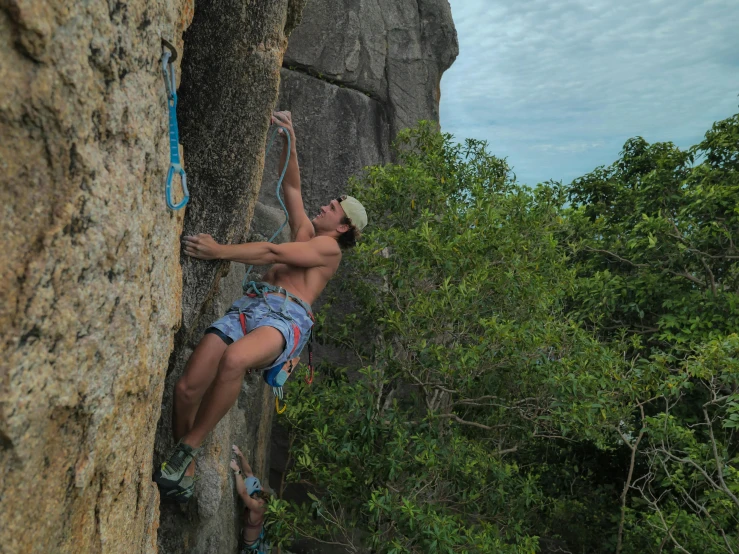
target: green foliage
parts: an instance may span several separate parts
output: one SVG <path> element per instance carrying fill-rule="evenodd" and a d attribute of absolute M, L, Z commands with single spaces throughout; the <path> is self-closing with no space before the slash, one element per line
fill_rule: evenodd
<path fill-rule="evenodd" d="M 715 124 L 702 143 L 687 151 L 682 151 L 670 143 L 647 144 L 642 138 L 631 139 L 626 144 L 620 160 L 607 168 L 601 168 L 573 182 L 568 196 L 576 207 L 567 214 L 573 228 L 566 240 L 573 243 L 579 278 L 573 307 L 582 322 L 597 330 L 602 337 L 609 338 L 623 331 L 642 334 L 650 347 L 668 344 L 671 350 L 690 351 L 692 345 L 722 336 L 739 327 L 739 306 L 736 293 L 739 286 L 739 253 L 735 241 L 739 233 L 739 161 L 739 115 Z"/>
<path fill-rule="evenodd" d="M 293 437 L 291 480 L 309 488 L 309 504 L 272 503 L 274 527 L 284 542 L 298 536 L 380 552 L 739 552 L 739 455 L 735 433 L 739 420 L 739 355 L 736 239 L 739 231 L 739 115 L 715 125 L 701 144 L 686 152 L 668 144 L 649 145 L 640 138 L 627 141 L 619 161 L 576 180 L 569 189 L 551 182 L 533 189 L 515 183 L 505 161 L 486 153 L 485 143 L 469 140 L 461 146 L 426 124 L 398 136 L 396 163 L 372 168 L 352 187 L 373 217 L 363 241 L 348 258 L 334 295 L 342 305 L 353 303 L 349 315 L 327 307 L 319 320 L 319 337 L 355 355 L 354 369 L 324 367 L 314 388 L 293 390 L 285 421 Z"/>

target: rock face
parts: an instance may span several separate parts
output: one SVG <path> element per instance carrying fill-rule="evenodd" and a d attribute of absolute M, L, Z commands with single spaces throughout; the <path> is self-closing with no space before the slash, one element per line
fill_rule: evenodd
<path fill-rule="evenodd" d="M 162 192 L 169 161 L 166 103 L 160 63 L 162 36 L 175 43 L 182 58 L 182 33 L 193 19 L 193 0 L 89 3 L 9 0 L 0 3 L 0 196 L 6 249 L 0 285 L 0 327 L 3 349 L 0 383 L 0 549 L 4 552 L 156 552 L 160 498 L 151 478 L 157 420 L 168 420 L 171 389 L 201 319 L 224 309 L 217 292 L 234 297 L 233 275 L 218 283 L 222 270 L 210 264 L 179 259 L 180 232 L 210 232 L 224 240 L 240 240 L 247 229 L 259 185 L 268 118 L 276 98 L 287 33 L 298 21 L 302 2 L 291 0 L 198 2 L 196 19 L 185 51 L 179 115 L 192 200 L 186 211 L 172 213 L 166 209 Z M 237 434 L 243 447 L 265 451 L 271 405 L 261 410 L 262 388 L 250 381 L 239 405 L 249 408 L 249 422 L 235 408 L 211 440 L 202 463 L 207 482 L 196 502 L 199 521 L 220 517 L 228 504 L 227 457 L 218 451 Z M 229 550 L 237 538 L 233 508 L 218 532 L 231 535 L 222 543 L 206 535 L 186 544 L 167 535 L 181 532 L 163 515 L 160 551 L 216 552 Z M 162 423 L 157 452 L 167 447 Z M 168 369 L 167 395 L 161 407 Z"/>
<path fill-rule="evenodd" d="M 388 107 L 391 114 L 390 123 L 393 137 L 400 129 L 415 126 L 420 119 L 438 121 L 441 74 L 452 64 L 458 53 L 458 43 L 448 0 L 314 0 L 306 6 L 301 25 L 295 30 L 285 57 L 285 65 L 368 94 Z"/>
<path fill-rule="evenodd" d="M 192 2 L 77 3 L 11 0 L 0 3 L 0 197 L 5 248 L 0 285 L 0 327 L 3 349 L 0 376 L 0 544 L 5 552 L 154 552 L 158 513 L 158 494 L 151 484 L 151 453 L 166 367 L 180 315 L 181 280 L 178 240 L 183 214 L 168 213 L 162 195 L 168 160 L 166 106 L 160 64 L 160 35 L 177 40 L 191 18 Z"/>
<path fill-rule="evenodd" d="M 228 470 L 232 442 L 248 452 L 258 475 L 268 472 L 273 398 L 257 376 L 246 379 L 238 402 L 210 436 L 198 461 L 198 493 L 186 508 L 161 505 L 150 475 L 173 445 L 169 430 L 174 385 L 204 328 L 239 295 L 244 266 L 195 261 L 180 256 L 180 234 L 206 232 L 221 241 L 245 241 L 251 229 L 269 237 L 282 219 L 274 194 L 277 150 L 269 158 L 259 205 L 268 117 L 280 94 L 280 108 L 294 111 L 300 160 L 309 213 L 343 190 L 348 179 L 366 165 L 390 160 L 389 142 L 398 130 L 421 119 L 438 119 L 438 81 L 456 54 L 456 39 L 447 0 L 312 0 L 303 11 L 304 0 L 110 0 L 106 3 L 63 2 L 56 0 L 1 0 L 0 9 L 0 196 L 6 262 L 0 266 L 0 330 L 3 348 L 0 375 L 0 546 L 1 552 L 163 552 L 235 552 L 241 516 Z M 166 102 L 160 62 L 162 37 L 174 42 L 178 50 L 179 122 L 191 200 L 185 211 L 167 211 L 162 193 L 169 162 Z M 304 10 L 306 21 L 295 30 L 286 56 L 287 40 Z"/>

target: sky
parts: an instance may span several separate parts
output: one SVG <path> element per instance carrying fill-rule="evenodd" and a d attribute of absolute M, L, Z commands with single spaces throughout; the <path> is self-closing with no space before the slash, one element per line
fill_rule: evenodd
<path fill-rule="evenodd" d="M 686 148 L 700 141 L 713 122 L 739 112 L 739 0 L 449 0 L 461 48 L 458 58 L 442 77 L 440 115 L 442 131 L 452 133 L 458 142 L 471 137 L 488 141 L 490 153 L 507 158 L 519 182 L 534 184 L 552 179 L 567 183 L 599 166 L 614 163 L 626 139 L 640 135 L 650 142 L 669 141 Z"/>

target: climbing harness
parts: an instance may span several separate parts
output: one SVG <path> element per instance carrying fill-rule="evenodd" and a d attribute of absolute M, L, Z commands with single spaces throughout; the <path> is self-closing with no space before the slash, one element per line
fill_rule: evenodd
<path fill-rule="evenodd" d="M 265 539 L 265 530 L 263 525 L 259 537 L 249 544 L 244 543 L 240 554 L 266 554 L 268 551 L 268 546 Z"/>
<path fill-rule="evenodd" d="M 165 193 L 167 206 L 172 210 L 180 210 L 189 202 L 189 193 L 187 187 L 186 173 L 182 165 L 179 152 L 179 135 L 176 111 L 178 101 L 176 89 L 176 82 L 174 62 L 177 58 L 177 52 L 174 46 L 166 40 L 162 39 L 163 52 L 161 61 L 167 96 L 169 120 L 170 165 L 167 176 Z M 175 204 L 172 195 L 172 181 L 175 173 L 180 175 L 184 197 L 179 203 Z"/>
<path fill-rule="evenodd" d="M 244 288 L 244 294 L 251 298 L 260 297 L 272 312 L 289 321 L 293 326 L 295 332 L 299 334 L 299 327 L 287 310 L 287 302 L 295 302 L 302 307 L 312 322 L 315 322 L 311 307 L 301 299 L 283 288 L 264 282 L 249 281 Z M 279 402 L 284 397 L 283 386 L 299 363 L 299 355 L 263 371 L 262 375 L 265 382 L 270 385 L 275 396 L 275 409 L 278 414 L 282 414 L 286 409 L 286 404 L 280 407 Z M 312 362 L 312 343 L 313 335 L 311 327 L 308 341 L 309 359 L 309 376 L 304 379 L 307 384 L 312 384 L 314 373 Z M 278 312 L 267 302 L 267 296 L 270 292 L 284 295 L 284 300 Z M 246 316 L 243 312 L 238 315 L 243 334 L 247 335 Z M 295 354 L 294 350 L 297 346 L 297 340 L 290 355 Z"/>

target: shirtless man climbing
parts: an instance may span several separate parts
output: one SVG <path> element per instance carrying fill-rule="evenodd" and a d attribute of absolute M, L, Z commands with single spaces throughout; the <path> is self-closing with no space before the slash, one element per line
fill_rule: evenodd
<path fill-rule="evenodd" d="M 211 325 L 188 360 L 184 373 L 176 385 L 173 416 L 173 434 L 178 443 L 174 451 L 153 476 L 164 496 L 184 503 L 192 496 L 194 489 L 195 458 L 204 439 L 234 404 L 241 389 L 241 382 L 247 372 L 269 368 L 297 357 L 309 338 L 313 319 L 310 305 L 315 301 L 337 270 L 342 257 L 342 250 L 354 246 L 367 221 L 366 211 L 356 198 L 345 196 L 331 200 L 312 221 L 306 215 L 302 200 L 295 138 L 290 112 L 274 112 L 271 123 L 279 125 L 283 143 L 280 167 L 284 167 L 288 146 L 286 133 L 290 134 L 292 149 L 283 183 L 284 199 L 289 216 L 292 242 L 281 244 L 264 242 L 230 245 L 221 245 L 208 234 L 184 237 L 183 246 L 186 255 L 205 260 L 225 260 L 260 266 L 273 264 L 261 283 L 252 283 L 243 296 L 234 303 L 225 316 Z M 245 316 L 246 335 L 242 329 L 240 314 Z"/>

